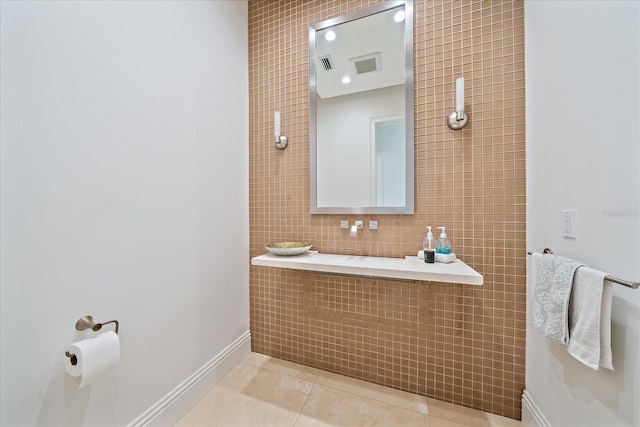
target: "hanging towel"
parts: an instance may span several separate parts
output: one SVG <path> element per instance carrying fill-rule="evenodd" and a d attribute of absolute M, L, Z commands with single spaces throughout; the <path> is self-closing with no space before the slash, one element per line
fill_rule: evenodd
<path fill-rule="evenodd" d="M 570 336 L 567 351 L 575 358 L 585 365 L 595 370 L 602 366 L 608 369 L 613 369 L 611 362 L 611 339 L 610 335 L 611 319 L 611 296 L 610 283 L 605 285 L 605 279 L 606 273 L 583 266 L 576 269 L 569 305 L 569 320 Z"/>
<path fill-rule="evenodd" d="M 611 333 L 612 293 L 613 294 L 612 282 L 605 280 L 603 290 L 601 311 L 600 336 L 600 366 L 607 369 L 614 370 L 612 362 Z"/>
<path fill-rule="evenodd" d="M 576 261 L 555 255 L 534 253 L 532 257 L 532 275 L 534 289 L 533 294 L 533 315 L 531 319 L 532 326 L 543 335 L 566 346 L 569 337 L 568 316 L 569 300 L 575 271 L 581 264 Z"/>

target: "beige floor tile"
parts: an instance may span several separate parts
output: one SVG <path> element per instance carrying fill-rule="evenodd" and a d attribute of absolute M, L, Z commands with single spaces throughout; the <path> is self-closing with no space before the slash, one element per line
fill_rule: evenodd
<path fill-rule="evenodd" d="M 250 427 L 290 427 L 343 426 L 348 427 L 379 426 L 464 427 L 522 427 L 519 421 L 436 400 L 423 397 L 285 361 L 256 353 L 252 353 L 230 373 L 175 425 L 182 427 Z"/>
<path fill-rule="evenodd" d="M 491 427 L 522 427 L 521 421 L 490 413 L 485 413 L 485 417 L 486 417 Z"/>
<path fill-rule="evenodd" d="M 246 363 L 241 363 L 218 384 L 218 387 L 240 392 L 268 401 L 277 401 L 279 397 L 279 393 L 287 395 L 287 394 L 300 392 L 306 395 L 310 392 L 313 385 L 313 381 L 307 381 L 288 375 Z"/>
<path fill-rule="evenodd" d="M 291 410 L 239 393 L 222 388 L 215 388 L 212 392 L 207 395 L 207 401 L 205 405 L 199 404 L 190 410 L 175 426 L 180 427 L 245 427 L 249 426 L 262 427 L 293 427 L 298 415 L 298 410 Z"/>
<path fill-rule="evenodd" d="M 433 427 L 471 427 L 474 425 L 467 425 L 461 424 L 448 420 L 431 416 L 429 417 L 430 421 L 430 426 Z"/>
<path fill-rule="evenodd" d="M 291 362 L 282 360 L 261 354 L 251 352 L 244 360 L 244 362 L 250 364 L 304 380 L 314 382 L 318 376 L 320 370 L 315 368 L 309 367 Z"/>
<path fill-rule="evenodd" d="M 312 388 L 313 383 L 246 363 L 241 363 L 179 421 L 177 426 L 262 426 L 289 427 L 293 425 L 303 407 Z"/>
<path fill-rule="evenodd" d="M 378 401 L 316 384 L 313 389 L 295 425 L 297 427 L 343 426 L 348 427 L 356 426 L 361 427 L 370 426 L 429 427 L 429 416 Z"/>
<path fill-rule="evenodd" d="M 345 391 L 360 396 L 365 397 L 424 414 L 428 414 L 428 409 L 427 402 L 425 397 L 410 393 L 359 380 L 328 372 L 321 371 L 315 383 L 329 387 Z"/>
<path fill-rule="evenodd" d="M 457 405 L 428 398 L 427 403 L 432 421 L 437 418 L 467 426 L 490 427 L 521 427 L 521 422 L 516 420 Z"/>

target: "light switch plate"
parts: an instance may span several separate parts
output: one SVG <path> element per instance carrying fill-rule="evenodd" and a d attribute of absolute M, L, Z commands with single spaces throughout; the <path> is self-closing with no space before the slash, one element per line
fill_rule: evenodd
<path fill-rule="evenodd" d="M 566 238 L 570 238 L 575 239 L 576 237 L 576 225 L 575 216 L 576 210 L 562 210 L 562 236 Z"/>

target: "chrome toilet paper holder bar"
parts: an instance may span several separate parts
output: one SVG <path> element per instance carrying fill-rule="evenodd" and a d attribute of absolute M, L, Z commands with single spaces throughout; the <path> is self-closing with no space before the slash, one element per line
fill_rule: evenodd
<path fill-rule="evenodd" d="M 90 329 L 96 332 L 100 330 L 105 324 L 115 323 L 115 333 L 117 334 L 119 330 L 119 322 L 116 320 L 111 320 L 106 322 L 98 323 L 94 322 L 93 317 L 88 315 L 82 317 L 76 322 L 75 326 L 76 330 L 81 331 L 88 329 Z"/>
<path fill-rule="evenodd" d="M 94 322 L 93 317 L 89 315 L 85 315 L 78 319 L 75 325 L 75 329 L 79 331 L 90 329 L 95 332 L 99 331 L 104 325 L 114 323 L 115 325 L 115 333 L 118 334 L 119 330 L 119 324 L 118 320 L 111 320 L 106 322 L 98 323 Z M 77 359 L 76 355 L 69 352 L 70 351 L 65 351 L 65 355 L 71 359 L 71 363 L 74 367 L 77 363 Z"/>

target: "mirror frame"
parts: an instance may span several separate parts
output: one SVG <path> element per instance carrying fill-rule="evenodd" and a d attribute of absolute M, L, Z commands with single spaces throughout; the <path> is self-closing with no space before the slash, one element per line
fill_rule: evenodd
<path fill-rule="evenodd" d="M 341 16 L 320 22 L 309 27 L 309 89 L 310 111 L 309 130 L 310 152 L 310 214 L 414 214 L 414 208 L 414 109 L 413 28 L 413 0 L 402 0 L 400 1 L 389 1 Z M 315 46 L 316 32 L 327 28 L 359 19 L 395 8 L 405 6 L 405 34 L 404 38 L 405 50 L 405 117 L 406 157 L 405 206 L 399 207 L 370 206 L 366 207 L 318 207 L 317 198 L 317 133 L 316 50 Z"/>

